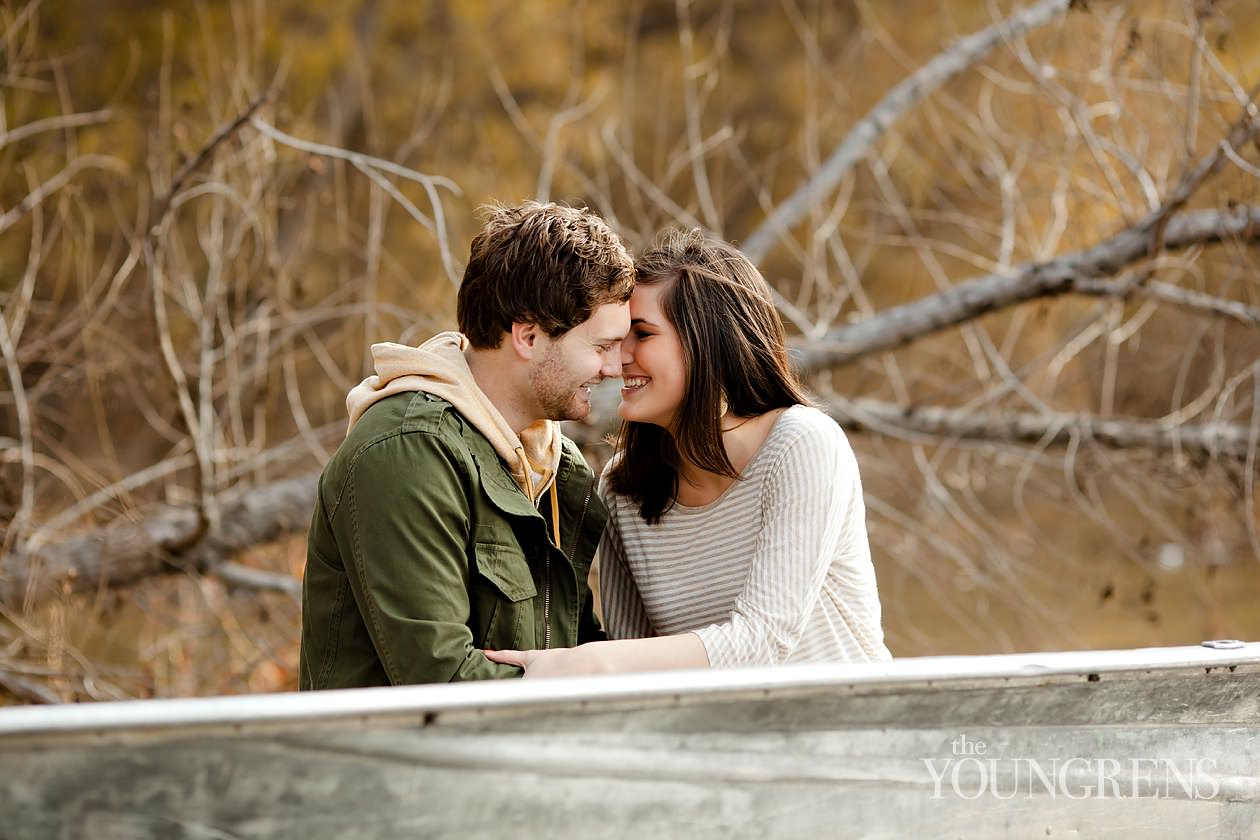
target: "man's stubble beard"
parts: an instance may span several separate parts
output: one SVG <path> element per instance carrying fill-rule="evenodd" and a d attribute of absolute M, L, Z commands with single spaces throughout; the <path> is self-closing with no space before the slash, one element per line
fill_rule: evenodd
<path fill-rule="evenodd" d="M 577 392 L 586 381 L 572 382 L 572 375 L 562 360 L 558 344 L 551 344 L 538 366 L 531 370 L 530 378 L 535 397 L 542 412 L 542 418 L 552 420 L 583 420 L 589 413 L 591 408 L 589 400 L 583 401 Z"/>

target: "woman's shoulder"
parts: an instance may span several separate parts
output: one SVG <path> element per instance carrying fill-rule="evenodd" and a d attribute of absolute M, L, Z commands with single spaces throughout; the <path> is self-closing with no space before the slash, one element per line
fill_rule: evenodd
<path fill-rule="evenodd" d="M 607 481 L 610 475 L 617 465 L 622 461 L 623 455 L 623 451 L 617 450 L 609 457 L 602 470 L 599 477 L 601 486 Z"/>
<path fill-rule="evenodd" d="M 854 459 L 853 451 L 843 430 L 835 420 L 821 410 L 812 406 L 798 404 L 790 407 L 781 415 L 766 442 L 766 466 L 773 472 L 777 472 L 777 467 L 787 462 L 796 463 L 811 462 L 815 466 L 826 464 L 844 464 Z"/>
<path fill-rule="evenodd" d="M 803 441 L 816 443 L 831 442 L 846 442 L 843 431 L 835 420 L 819 409 L 809 405 L 797 404 L 786 409 L 779 418 L 771 432 L 770 439 L 775 440 L 786 446 Z"/>
<path fill-rule="evenodd" d="M 601 472 L 597 484 L 597 491 L 607 507 L 612 508 L 616 501 L 620 499 L 620 495 L 610 488 L 611 475 L 616 466 L 621 462 L 623 455 L 622 451 L 617 451 L 608 459 Z"/>

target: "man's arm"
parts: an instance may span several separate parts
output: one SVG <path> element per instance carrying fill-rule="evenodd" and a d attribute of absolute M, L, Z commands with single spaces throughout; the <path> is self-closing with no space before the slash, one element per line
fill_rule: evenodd
<path fill-rule="evenodd" d="M 355 598 L 391 684 L 403 684 L 497 678 L 520 676 L 519 669 L 490 662 L 476 646 L 467 624 L 470 614 L 467 548 L 470 528 L 466 480 L 473 468 L 464 454 L 448 446 L 440 437 L 421 431 L 390 436 L 366 446 L 354 459 L 334 519 L 334 528 Z"/>

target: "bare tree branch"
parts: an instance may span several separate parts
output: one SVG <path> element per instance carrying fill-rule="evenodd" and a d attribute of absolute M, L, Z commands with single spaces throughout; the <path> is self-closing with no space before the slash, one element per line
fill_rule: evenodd
<path fill-rule="evenodd" d="M 222 496 L 221 521 L 193 545 L 183 548 L 194 538 L 201 524 L 196 508 L 161 508 L 134 522 L 122 522 L 55 543 L 48 543 L 29 553 L 13 552 L 0 559 L 0 604 L 35 602 L 57 591 L 82 592 L 123 585 L 151 575 L 184 571 L 209 571 L 247 549 L 306 529 L 313 509 L 317 474 L 308 473 L 261 487 L 243 487 Z"/>
<path fill-rule="evenodd" d="M 29 680 L 7 671 L 0 664 L 0 688 L 8 692 L 17 698 L 27 703 L 42 705 L 57 704 L 62 702 L 62 698 L 42 684 Z"/>
<path fill-rule="evenodd" d="M 59 172 L 35 188 L 19 203 L 0 215 L 0 235 L 5 232 L 51 195 L 62 189 L 74 179 L 82 170 L 91 168 L 106 169 L 122 175 L 126 172 L 126 166 L 116 158 L 100 155 L 84 155 L 74 158 Z"/>
<path fill-rule="evenodd" d="M 0 131 L 0 149 L 11 143 L 15 143 L 40 133 L 98 124 L 110 120 L 113 116 L 109 108 L 96 111 L 52 117 L 27 123 L 7 131 Z"/>
<path fill-rule="evenodd" d="M 1131 275 L 1111 280 L 1104 279 L 1080 278 L 1072 283 L 1071 293 L 1123 298 L 1134 297 L 1171 304 L 1184 309 L 1231 319 L 1247 326 L 1260 328 L 1260 308 L 1249 306 L 1239 301 L 1231 300 L 1157 281 L 1144 281 L 1140 276 Z"/>
<path fill-rule="evenodd" d="M 779 237 L 787 235 L 805 216 L 808 212 L 834 190 L 851 168 L 868 155 L 879 140 L 896 121 L 930 94 L 984 57 L 1001 43 L 1049 22 L 1067 12 L 1071 4 L 1070 0 L 1043 0 L 985 29 L 962 38 L 889 91 L 869 113 L 856 124 L 819 170 L 771 213 L 741 244 L 742 251 L 756 264 L 763 259 Z"/>
<path fill-rule="evenodd" d="M 1249 93 L 1241 113 L 1224 138 L 1217 142 L 1210 153 L 1195 166 L 1185 171 L 1176 187 L 1146 225 L 1151 231 L 1149 248 L 1152 257 L 1162 249 L 1166 227 L 1173 216 L 1184 208 L 1189 200 L 1203 183 L 1219 170 L 1229 151 L 1251 140 L 1260 126 L 1255 99 L 1260 90 L 1259 84 Z"/>
<path fill-rule="evenodd" d="M 287 575 L 276 574 L 229 561 L 218 564 L 211 569 L 214 575 L 232 586 L 256 590 L 281 592 L 300 599 L 302 586 L 301 580 Z"/>
<path fill-rule="evenodd" d="M 833 329 L 817 341 L 797 342 L 792 353 L 800 369 L 807 372 L 833 365 L 846 364 L 873 353 L 894 349 L 946 328 L 965 323 L 986 314 L 1029 301 L 1076 291 L 1098 295 L 1097 279 L 1111 276 L 1149 256 L 1150 240 L 1155 231 L 1154 218 L 1149 223 L 1129 228 L 1086 250 L 1066 254 L 1045 262 L 1027 263 L 1017 268 L 1012 276 L 992 274 L 962 282 L 945 291 L 883 311 L 863 321 Z M 1187 212 L 1170 219 L 1163 233 L 1165 250 L 1174 251 L 1235 239 L 1244 242 L 1260 242 L 1260 207 L 1243 207 L 1234 211 L 1204 210 Z"/>
<path fill-rule="evenodd" d="M 10 394 L 16 416 L 19 437 L 16 448 L 21 464 L 21 488 L 18 508 L 9 525 L 0 536 L 0 554 L 14 544 L 20 544 L 25 537 L 34 505 L 34 453 L 32 439 L 33 434 L 31 412 L 15 347 L 11 339 L 7 321 L 0 314 L 0 350 L 10 385 Z"/>
<path fill-rule="evenodd" d="M 408 201 L 408 211 L 415 211 L 412 217 L 426 226 L 436 237 L 443 266 L 448 276 L 455 280 L 457 275 L 450 249 L 443 206 L 437 191 L 438 187 L 444 187 L 456 195 L 462 194 L 460 188 L 453 180 L 440 176 L 430 176 L 401 165 L 372 156 L 328 145 L 302 140 L 287 134 L 255 116 L 251 122 L 254 128 L 271 140 L 302 151 L 348 161 L 365 172 L 370 168 L 389 173 L 420 184 L 425 191 L 433 211 L 434 218 L 431 222 L 425 217 Z M 396 189 L 390 195 L 397 195 Z"/>
<path fill-rule="evenodd" d="M 264 91 L 246 106 L 236 117 L 222 125 L 203 145 L 196 155 L 186 162 L 175 175 L 165 193 L 157 199 L 154 205 L 154 225 L 159 226 L 164 221 L 171 202 L 189 176 L 203 165 L 220 145 L 240 129 L 270 97 L 272 91 Z"/>
<path fill-rule="evenodd" d="M 1133 418 L 1101 418 L 1090 415 L 1064 412 L 984 414 L 973 410 L 936 407 L 904 407 L 876 400 L 832 397 L 825 407 L 829 414 L 846 428 L 937 440 L 947 439 L 1065 446 L 1079 438 L 1089 438 L 1116 449 L 1139 449 L 1155 453 L 1184 452 L 1198 458 L 1226 457 L 1234 459 L 1253 458 L 1256 445 L 1255 432 L 1249 425 L 1218 422 L 1198 424 L 1179 424 Z"/>

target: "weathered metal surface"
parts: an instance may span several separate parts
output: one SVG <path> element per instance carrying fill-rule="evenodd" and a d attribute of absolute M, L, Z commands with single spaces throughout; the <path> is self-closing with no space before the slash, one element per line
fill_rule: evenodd
<path fill-rule="evenodd" d="M 564 836 L 609 837 L 975 837 L 1150 836 L 1260 838 L 1260 644 L 1231 651 L 1205 648 L 904 660 L 884 664 L 692 673 L 0 710 L 0 838 L 336 838 Z"/>

